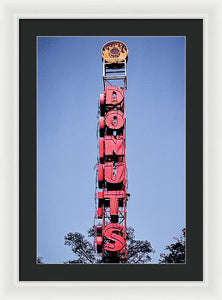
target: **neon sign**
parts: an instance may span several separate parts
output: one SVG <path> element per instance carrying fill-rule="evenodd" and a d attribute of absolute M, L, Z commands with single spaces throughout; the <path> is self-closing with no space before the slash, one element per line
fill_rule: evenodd
<path fill-rule="evenodd" d="M 128 49 L 124 43 L 116 41 L 112 41 L 104 45 L 102 49 L 102 53 L 104 72 L 103 76 L 104 84 L 104 93 L 100 95 L 100 101 L 99 110 L 100 114 L 99 121 L 99 146 L 97 176 L 98 188 L 96 193 L 97 207 L 96 219 L 101 224 L 96 226 L 96 238 L 97 252 L 102 254 L 104 262 L 124 262 L 127 256 L 126 239 L 126 222 L 127 202 L 129 194 L 127 194 L 127 180 L 126 157 L 126 127 L 125 104 L 126 76 L 126 64 L 128 56 Z M 112 80 L 115 81 L 116 85 L 110 83 Z"/>

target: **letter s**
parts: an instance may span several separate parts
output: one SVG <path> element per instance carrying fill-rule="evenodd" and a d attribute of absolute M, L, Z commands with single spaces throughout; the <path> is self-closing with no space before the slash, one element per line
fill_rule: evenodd
<path fill-rule="evenodd" d="M 112 243 L 106 242 L 104 248 L 105 250 L 112 251 L 112 252 L 121 250 L 125 245 L 125 240 L 122 236 L 115 233 L 113 232 L 118 232 L 122 233 L 123 228 L 124 227 L 119 224 L 115 223 L 111 223 L 105 227 L 104 232 L 104 236 L 108 239 L 114 242 L 115 243 Z"/>

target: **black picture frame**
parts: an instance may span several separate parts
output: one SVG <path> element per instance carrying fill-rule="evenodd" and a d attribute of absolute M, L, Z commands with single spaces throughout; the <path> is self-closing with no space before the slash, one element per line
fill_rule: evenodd
<path fill-rule="evenodd" d="M 19 281 L 138 281 L 203 281 L 203 19 L 117 19 L 113 20 L 93 19 L 19 19 L 19 25 L 19 162 Z M 36 181 L 36 36 L 90 36 L 112 36 L 116 35 L 129 36 L 186 36 L 186 264 L 151 264 L 137 265 L 97 264 L 93 265 L 75 264 L 36 264 L 36 194 L 37 190 Z"/>

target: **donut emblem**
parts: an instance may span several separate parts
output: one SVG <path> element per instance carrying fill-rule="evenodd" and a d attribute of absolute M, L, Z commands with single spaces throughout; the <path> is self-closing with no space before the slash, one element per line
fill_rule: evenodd
<path fill-rule="evenodd" d="M 126 45 L 122 42 L 118 41 L 113 41 L 106 43 L 102 48 L 102 54 L 101 52 L 102 57 L 106 62 L 113 63 L 117 63 L 122 62 L 128 58 L 128 49 Z"/>

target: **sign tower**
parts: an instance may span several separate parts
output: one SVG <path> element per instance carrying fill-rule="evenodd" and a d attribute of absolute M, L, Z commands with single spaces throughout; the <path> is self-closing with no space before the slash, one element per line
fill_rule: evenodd
<path fill-rule="evenodd" d="M 99 131 L 97 176 L 96 197 L 96 213 L 95 240 L 97 249 L 97 253 L 101 253 L 104 263 L 120 263 L 125 261 L 127 256 L 126 237 L 126 225 L 127 203 L 129 196 L 127 192 L 126 144 L 126 128 L 125 105 L 125 91 L 127 87 L 127 71 L 128 49 L 126 45 L 119 41 L 112 41 L 105 44 L 102 49 L 103 75 L 104 93 L 100 95 L 99 106 Z"/>

